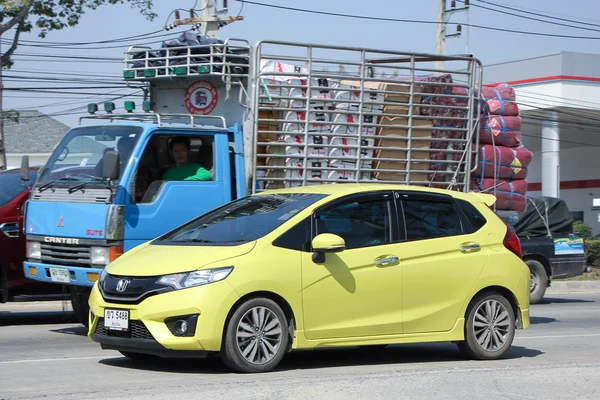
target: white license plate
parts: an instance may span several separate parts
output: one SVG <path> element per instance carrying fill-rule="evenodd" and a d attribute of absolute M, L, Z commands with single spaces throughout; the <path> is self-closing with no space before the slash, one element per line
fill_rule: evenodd
<path fill-rule="evenodd" d="M 50 270 L 51 280 L 54 282 L 66 283 L 70 283 L 70 275 L 68 270 L 63 268 L 49 268 Z"/>
<path fill-rule="evenodd" d="M 111 330 L 127 331 L 129 327 L 129 310 L 105 309 L 104 314 L 104 325 L 106 329 Z"/>

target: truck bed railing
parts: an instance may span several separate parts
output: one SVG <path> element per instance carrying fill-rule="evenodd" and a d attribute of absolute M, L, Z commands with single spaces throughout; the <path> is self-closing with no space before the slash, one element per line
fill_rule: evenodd
<path fill-rule="evenodd" d="M 160 127 L 168 127 L 172 128 L 176 125 L 184 125 L 185 127 L 200 128 L 221 129 L 227 130 L 227 124 L 225 118 L 220 116 L 185 114 L 167 113 L 123 113 L 113 114 L 109 113 L 100 115 L 91 115 L 80 117 L 79 123 L 81 124 L 84 119 L 97 120 L 107 120 L 111 122 L 119 121 L 155 123 Z"/>
<path fill-rule="evenodd" d="M 252 182 L 254 190 L 325 183 L 356 182 L 379 182 L 434 186 L 469 191 L 471 172 L 478 161 L 478 132 L 482 66 L 478 60 L 467 56 L 441 56 L 367 49 L 269 41 L 262 41 L 255 46 L 253 63 L 254 75 L 252 80 L 254 120 L 252 143 L 256 160 Z M 442 60 L 447 68 L 436 68 L 435 62 Z"/>
<path fill-rule="evenodd" d="M 246 40 L 238 39 L 229 39 L 221 43 L 187 46 L 152 48 L 145 46 L 131 46 L 125 54 L 123 75 L 125 80 L 142 81 L 158 78 L 188 77 L 192 75 L 212 75 L 239 78 L 247 78 L 249 73 L 250 53 L 251 46 Z"/>

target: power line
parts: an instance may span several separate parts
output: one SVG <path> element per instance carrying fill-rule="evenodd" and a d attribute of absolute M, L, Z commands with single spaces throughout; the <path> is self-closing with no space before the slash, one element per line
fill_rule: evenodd
<path fill-rule="evenodd" d="M 441 22 L 434 21 L 418 20 L 401 19 L 370 16 L 363 16 L 351 14 L 339 13 L 306 9 L 257 2 L 245 0 L 234 0 L 240 2 L 260 6 L 286 10 L 291 11 L 332 16 L 367 20 L 410 23 L 423 24 L 440 24 Z M 553 37 L 568 39 L 596 40 L 600 40 L 600 37 L 581 36 L 571 35 L 564 35 L 548 33 L 528 31 L 517 30 L 479 25 L 474 24 L 456 23 L 447 22 L 447 24 L 462 25 L 485 30 L 513 33 L 536 36 Z"/>
<path fill-rule="evenodd" d="M 102 44 L 118 42 L 123 41 L 127 41 L 138 38 L 142 37 L 146 37 L 160 33 L 164 34 L 163 29 L 147 33 L 124 37 L 123 38 L 109 39 L 100 41 L 84 42 L 58 42 L 44 41 L 24 40 L 20 40 L 20 42 L 31 43 L 36 43 L 43 44 L 49 47 L 54 45 L 65 46 L 82 46 L 94 44 Z"/>

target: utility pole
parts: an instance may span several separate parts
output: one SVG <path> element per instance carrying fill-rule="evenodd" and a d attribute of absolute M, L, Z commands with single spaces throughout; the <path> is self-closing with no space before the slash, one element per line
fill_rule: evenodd
<path fill-rule="evenodd" d="M 456 8 L 456 0 L 451 0 L 451 8 L 447 10 L 447 0 L 439 0 L 438 16 L 437 21 L 438 22 L 437 37 L 436 54 L 441 55 L 445 55 L 445 42 L 447 38 L 452 38 L 461 36 L 462 26 L 457 24 L 457 31 L 453 34 L 447 34 L 447 26 L 450 16 L 455 13 L 469 10 L 469 0 L 463 0 L 464 7 Z M 436 61 L 436 69 L 443 69 L 444 65 L 444 61 Z"/>
<path fill-rule="evenodd" d="M 222 10 L 217 9 L 217 0 L 202 0 L 202 13 L 201 17 L 196 17 L 194 10 L 190 10 L 190 18 L 180 18 L 179 10 L 175 12 L 175 20 L 169 25 L 164 28 L 168 31 L 182 25 L 193 25 L 193 30 L 200 29 L 203 36 L 213 38 L 218 38 L 218 30 L 227 24 L 244 19 L 240 16 L 234 16 L 224 15 L 228 13 L 227 0 L 222 0 L 223 6 Z"/>

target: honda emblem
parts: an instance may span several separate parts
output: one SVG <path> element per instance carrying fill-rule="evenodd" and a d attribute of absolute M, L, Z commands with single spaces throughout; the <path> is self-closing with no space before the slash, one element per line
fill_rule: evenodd
<path fill-rule="evenodd" d="M 122 279 L 120 280 L 119 280 L 116 286 L 116 290 L 119 292 L 124 292 L 130 282 L 130 281 L 126 279 Z"/>

